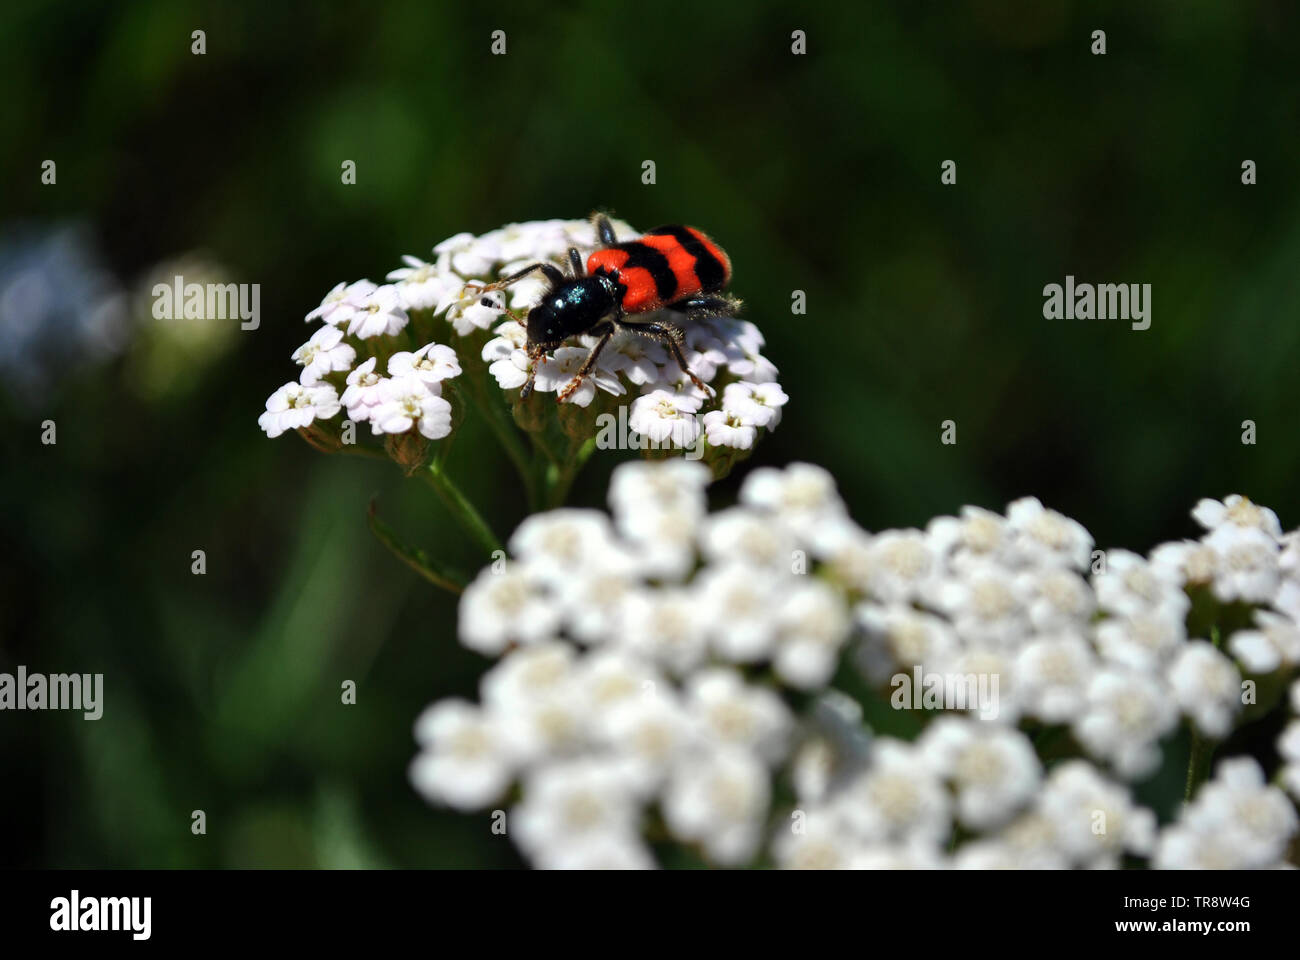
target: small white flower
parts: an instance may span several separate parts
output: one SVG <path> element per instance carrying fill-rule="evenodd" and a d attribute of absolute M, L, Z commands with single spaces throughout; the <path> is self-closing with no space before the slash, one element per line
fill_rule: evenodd
<path fill-rule="evenodd" d="M 640 386 L 659 382 L 661 378 L 661 368 L 668 363 L 667 352 L 661 344 L 633 332 L 623 332 L 615 335 L 601 354 L 600 365 L 611 373 L 621 373 L 629 382 Z"/>
<path fill-rule="evenodd" d="M 451 268 L 464 277 L 475 277 L 487 275 L 501 255 L 501 247 L 496 237 L 490 234 L 479 237 L 467 232 L 462 232 L 444 240 L 433 248 L 433 252 L 439 255 L 440 263 L 445 256 Z"/>
<path fill-rule="evenodd" d="M 655 390 L 637 398 L 632 403 L 628 418 L 629 428 L 658 445 L 671 441 L 673 445 L 683 448 L 693 446 L 700 433 L 701 426 L 696 416 L 700 403 L 692 397 L 685 395 L 675 395 L 665 390 Z"/>
<path fill-rule="evenodd" d="M 1087 711 L 1075 721 L 1072 728 L 1077 739 L 1093 756 L 1110 761 L 1121 776 L 1132 779 L 1149 774 L 1159 762 L 1158 740 L 1177 723 L 1177 711 L 1166 688 L 1152 677 L 1139 673 L 1101 670 L 1093 678 L 1089 686 Z"/>
<path fill-rule="evenodd" d="M 798 822 L 801 828 L 797 831 L 789 827 L 780 827 L 772 846 L 774 860 L 781 869 L 802 870 L 818 870 L 849 869 L 855 866 L 855 857 L 862 849 L 854 840 L 852 829 L 836 807 L 825 806 L 796 812 L 802 818 Z"/>
<path fill-rule="evenodd" d="M 501 654 L 512 641 L 527 644 L 536 643 L 553 636 L 559 625 L 559 612 L 542 591 L 541 587 L 521 569 L 512 565 L 498 573 L 487 567 L 465 590 L 459 608 L 459 631 L 462 644 L 468 648 L 487 655 Z"/>
<path fill-rule="evenodd" d="M 893 871 L 908 870 L 939 870 L 949 866 L 945 852 L 937 842 L 920 839 L 913 839 L 901 844 L 870 844 L 858 847 L 851 852 L 851 868 L 858 870 Z"/>
<path fill-rule="evenodd" d="M 516 321 L 508 321 L 495 328 L 496 336 L 485 344 L 482 350 L 482 359 L 489 364 L 489 372 L 504 391 L 521 387 L 526 382 L 529 362 L 525 348 L 527 331 Z"/>
<path fill-rule="evenodd" d="M 1098 624 L 1095 634 L 1097 648 L 1104 659 L 1142 672 L 1155 672 L 1170 661 L 1186 641 L 1186 632 L 1182 616 L 1165 607 L 1158 607 L 1139 612 L 1130 617 L 1110 618 Z"/>
<path fill-rule="evenodd" d="M 414 429 L 427 438 L 433 440 L 444 438 L 451 433 L 451 406 L 445 399 L 435 393 L 428 384 L 414 377 L 406 377 L 399 380 L 389 380 L 385 387 L 382 401 L 370 410 L 369 416 L 374 434 L 401 434 Z"/>
<path fill-rule="evenodd" d="M 1282 581 L 1272 603 L 1273 607 L 1296 623 L 1300 624 L 1300 576 L 1293 574 Z"/>
<path fill-rule="evenodd" d="M 433 704 L 421 714 L 416 723 L 416 738 L 426 749 L 413 760 L 411 778 L 416 788 L 429 799 L 464 810 L 481 808 L 499 799 L 513 776 L 498 733 L 491 717 L 478 707 L 462 700 L 450 699 Z"/>
<path fill-rule="evenodd" d="M 456 278 L 445 275 L 436 264 L 427 263 L 413 256 L 405 255 L 401 258 L 407 266 L 388 272 L 387 279 L 394 282 L 400 296 L 402 305 L 407 310 L 423 310 L 435 308 L 446 294 L 450 284 L 457 282 Z"/>
<path fill-rule="evenodd" d="M 1018 687 L 1026 712 L 1048 723 L 1064 723 L 1072 721 L 1081 714 L 1086 704 L 1088 687 L 1098 663 L 1086 641 L 1078 635 L 1067 634 L 1062 636 L 1036 638 L 1021 649 L 1016 655 L 1015 665 Z"/>
<path fill-rule="evenodd" d="M 1013 559 L 1011 530 L 1005 518 L 994 512 L 976 506 L 964 506 L 959 517 L 938 517 L 929 523 L 926 530 L 932 550 L 940 556 L 948 556 L 953 567 L 961 571 L 972 562 L 989 561 L 1009 565 Z"/>
<path fill-rule="evenodd" d="M 401 351 L 393 354 L 388 361 L 388 374 L 394 378 L 412 377 L 430 386 L 438 384 L 443 380 L 460 376 L 461 369 L 457 355 L 451 347 L 434 343 L 430 343 L 413 352 Z"/>
<path fill-rule="evenodd" d="M 1106 779 L 1092 765 L 1082 760 L 1069 760 L 1053 769 L 1037 804 L 1052 823 L 1056 837 L 1074 861 L 1086 866 L 1116 866 L 1119 856 L 1126 851 L 1146 857 L 1153 851 L 1156 837 L 1156 819 L 1151 811 L 1134 805 L 1127 789 Z"/>
<path fill-rule="evenodd" d="M 1260 528 L 1228 523 L 1219 526 L 1204 539 L 1205 544 L 1213 549 L 1219 557 L 1219 563 L 1213 586 L 1214 595 L 1223 603 L 1239 600 L 1249 603 L 1263 604 L 1272 602 L 1278 590 L 1280 579 L 1278 562 L 1279 548 L 1276 540 Z"/>
<path fill-rule="evenodd" d="M 601 833 L 592 837 L 569 843 L 548 846 L 536 852 L 533 865 L 542 870 L 576 870 L 595 871 L 618 870 L 649 870 L 657 867 L 650 852 L 634 835 Z"/>
<path fill-rule="evenodd" d="M 493 291 L 485 294 L 482 287 L 474 284 L 466 284 L 458 288 L 454 285 L 445 293 L 435 309 L 436 314 L 444 314 L 458 336 L 468 336 L 476 330 L 487 330 L 500 319 L 504 309 L 500 291 Z"/>
<path fill-rule="evenodd" d="M 1235 632 L 1229 639 L 1228 648 L 1241 664 L 1251 673 L 1268 674 L 1283 666 L 1290 667 L 1300 663 L 1300 627 L 1291 618 L 1265 610 L 1256 610 L 1255 621 L 1259 629 Z"/>
<path fill-rule="evenodd" d="M 350 323 L 357 310 L 378 287 L 370 281 L 362 279 L 351 284 L 339 283 L 324 297 L 320 305 L 308 313 L 305 318 L 308 322 L 318 318 L 328 325 L 340 326 Z"/>
<path fill-rule="evenodd" d="M 1180 821 L 1167 827 L 1160 835 L 1156 852 L 1151 865 L 1156 870 L 1234 870 L 1263 865 L 1249 863 L 1236 844 L 1236 838 L 1233 834 L 1204 829 Z"/>
<path fill-rule="evenodd" d="M 328 419 L 339 413 L 340 407 L 338 395 L 334 387 L 328 384 L 305 385 L 295 382 L 290 382 L 277 389 L 266 402 L 266 411 L 259 416 L 258 424 L 271 439 L 286 431 L 309 426 L 315 419 Z"/>
<path fill-rule="evenodd" d="M 1026 497 L 1011 503 L 1007 510 L 1008 523 L 1015 536 L 1014 550 L 1023 561 L 1030 564 L 1062 564 L 1077 570 L 1088 570 L 1093 544 L 1093 538 L 1081 524 L 1055 511 L 1045 508 L 1036 497 Z"/>
<path fill-rule="evenodd" d="M 545 357 L 537 364 L 535 388 L 539 393 L 558 392 L 569 386 L 585 363 L 590 351 L 580 347 L 558 347 L 551 356 Z M 627 391 L 617 378 L 598 369 L 592 369 L 584 378 L 579 386 L 565 401 L 581 407 L 587 407 L 595 397 L 597 388 L 614 395 L 621 395 Z M 629 423 L 634 423 L 630 416 Z"/>
<path fill-rule="evenodd" d="M 769 689 L 745 684 L 739 673 L 729 667 L 710 667 L 695 673 L 686 680 L 687 710 L 710 740 L 720 746 L 742 748 L 747 752 L 752 751 L 773 764 L 784 757 L 792 721 L 787 709 L 779 697 Z"/>
<path fill-rule="evenodd" d="M 952 783 L 957 795 L 957 815 L 967 826 L 983 830 L 1003 824 L 1033 797 L 1038 788 L 1041 775 L 1039 761 L 1029 740 L 1017 730 L 984 724 L 962 717 L 949 716 L 938 719 L 928 727 L 919 742 L 926 764 Z"/>
<path fill-rule="evenodd" d="M 1295 799 L 1300 800 L 1300 719 L 1293 719 L 1284 730 L 1277 742 L 1277 749 L 1284 763 L 1277 777 L 1282 785 Z"/>
<path fill-rule="evenodd" d="M 1176 699 L 1183 711 L 1194 720 L 1198 728 L 1207 735 L 1222 739 L 1231 731 L 1233 718 L 1240 707 L 1241 677 L 1233 662 L 1205 640 L 1194 640 L 1185 646 L 1170 668 L 1168 676 Z"/>
<path fill-rule="evenodd" d="M 1208 498 L 1199 500 L 1192 512 L 1193 518 L 1209 532 L 1229 524 L 1246 529 L 1258 529 L 1276 539 L 1282 536 L 1281 526 L 1276 513 L 1270 509 L 1257 506 L 1244 496 L 1233 494 L 1220 501 Z"/>
<path fill-rule="evenodd" d="M 728 358 L 723 342 L 717 337 L 712 327 L 702 323 L 693 323 L 686 321 L 684 329 L 683 351 L 689 366 L 701 379 L 707 382 L 713 380 L 717 374 L 718 367 L 726 363 Z M 668 372 L 674 373 L 680 381 L 680 369 L 674 371 L 670 367 Z"/>
<path fill-rule="evenodd" d="M 742 507 L 734 507 L 711 514 L 701 526 L 699 539 L 702 553 L 709 561 L 745 564 L 773 571 L 789 572 L 794 559 L 795 540 L 780 523 L 755 511 Z"/>
<path fill-rule="evenodd" d="M 966 857 L 961 856 L 969 850 L 984 846 L 1000 848 L 1005 863 L 991 863 L 993 867 L 1042 870 L 1049 869 L 1067 869 L 1070 865 L 1069 853 L 1062 846 L 1057 827 L 1052 818 L 1042 811 L 1040 803 L 1015 817 L 1004 827 L 990 837 L 965 844 L 958 853 L 958 858 L 963 860 L 962 869 L 970 869 L 972 861 L 979 853 L 968 853 Z"/>
<path fill-rule="evenodd" d="M 739 415 L 722 410 L 712 410 L 703 415 L 703 427 L 709 444 L 716 447 L 729 447 L 737 449 L 752 449 L 756 438 L 756 427 L 743 422 Z"/>
<path fill-rule="evenodd" d="M 1214 779 L 1204 784 L 1175 825 L 1162 835 L 1153 866 L 1159 869 L 1202 867 L 1226 869 L 1246 869 L 1270 866 L 1280 860 L 1297 828 L 1296 810 L 1281 791 L 1265 784 L 1263 773 L 1256 761 L 1247 756 L 1225 759 L 1216 766 Z"/>
<path fill-rule="evenodd" d="M 736 376 L 752 383 L 773 382 L 777 377 L 777 368 L 760 353 L 764 338 L 752 322 L 729 318 L 717 317 L 706 320 L 703 325 L 710 327 L 720 342 L 728 370 Z"/>
<path fill-rule="evenodd" d="M 965 844 L 957 851 L 953 859 L 952 865 L 955 870 L 976 870 L 980 871 L 1005 870 L 1050 869 L 1052 865 L 1034 861 L 1026 861 L 1025 852 L 999 837 L 976 840 Z"/>
<path fill-rule="evenodd" d="M 708 643 L 704 624 L 698 610 L 696 594 L 686 589 L 665 587 L 660 589 L 638 591 L 630 595 L 622 611 L 622 625 L 618 633 L 620 642 L 639 655 L 659 664 L 676 675 L 684 676 L 697 667 L 706 659 Z"/>
<path fill-rule="evenodd" d="M 798 536 L 816 549 L 848 514 L 837 492 L 833 478 L 821 467 L 804 463 L 795 463 L 782 470 L 762 466 L 750 472 L 741 487 L 740 498 L 742 503 L 772 513 Z"/>
<path fill-rule="evenodd" d="M 385 401 L 388 379 L 374 372 L 377 360 L 371 357 L 356 367 L 347 377 L 347 386 L 342 394 L 341 403 L 348 409 L 348 417 L 352 420 L 358 422 L 369 420 L 373 409 Z"/>
<path fill-rule="evenodd" d="M 926 536 L 920 530 L 888 530 L 880 533 L 871 542 L 867 590 L 876 599 L 885 604 L 919 601 L 927 596 L 937 587 L 940 570 L 939 559 L 933 552 Z"/>
<path fill-rule="evenodd" d="M 774 619 L 776 593 L 781 585 L 774 575 L 740 563 L 727 563 L 708 567 L 698 573 L 694 581 L 699 614 L 711 638 L 714 650 L 724 659 L 741 663 L 751 663 L 766 659 L 772 652 L 777 629 Z"/>
<path fill-rule="evenodd" d="M 1170 613 L 1180 619 L 1184 618 L 1190 603 L 1182 588 L 1183 579 L 1174 568 L 1149 562 L 1137 554 L 1123 550 L 1109 550 L 1106 555 L 1105 572 L 1094 575 L 1093 584 L 1100 607 L 1113 615 L 1130 616 L 1154 609 L 1167 608 Z"/>
<path fill-rule="evenodd" d="M 1006 569 L 992 563 L 971 564 L 960 579 L 947 580 L 934 592 L 937 605 L 949 615 L 959 636 L 968 642 L 1015 646 L 1028 631 L 1029 624 L 1025 609 L 1014 587 L 1014 581 Z"/>
<path fill-rule="evenodd" d="M 768 773 L 762 763 L 748 751 L 722 748 L 689 758 L 677 766 L 671 777 L 663 799 L 663 812 L 668 827 L 677 838 L 700 844 L 709 858 L 722 865 L 737 865 L 751 859 L 761 841 L 763 820 L 768 808 L 771 786 Z"/>
<path fill-rule="evenodd" d="M 509 539 L 510 553 L 540 582 L 554 585 L 572 576 L 586 576 L 596 573 L 607 563 L 616 561 L 612 529 L 607 515 L 595 510 L 568 508 L 533 515 L 526 518 Z"/>
<path fill-rule="evenodd" d="M 644 795 L 660 786 L 674 762 L 686 752 L 690 738 L 690 727 L 686 716 L 673 698 L 657 687 L 620 702 L 604 716 L 602 737 L 615 751 L 625 773 L 638 792 Z"/>
<path fill-rule="evenodd" d="M 840 651 L 847 637 L 850 620 L 841 594 L 824 581 L 813 578 L 802 578 L 781 598 L 776 611 L 780 640 L 773 664 L 774 671 L 784 682 L 797 689 L 806 690 L 823 687 L 829 682 L 838 664 Z"/>
<path fill-rule="evenodd" d="M 550 652 L 542 645 L 519 649 L 501 664 L 526 664 L 514 673 L 491 674 L 484 681 L 485 700 L 498 718 L 502 742 L 507 753 L 515 763 L 526 765 L 577 754 L 590 738 L 589 719 L 580 677 L 569 662 Z M 551 672 L 561 665 L 565 671 L 558 674 Z"/>
<path fill-rule="evenodd" d="M 706 508 L 704 489 L 711 478 L 708 468 L 699 463 L 674 458 L 656 463 L 631 463 L 620 465 L 613 473 L 610 486 L 609 501 L 619 533 L 628 540 L 646 576 L 676 579 L 683 577 L 694 567 L 697 529 Z"/>
<path fill-rule="evenodd" d="M 807 738 L 796 750 L 790 765 L 790 778 L 798 801 L 802 804 L 814 804 L 826 800 L 836 773 L 837 750 L 829 738 L 817 736 Z"/>
<path fill-rule="evenodd" d="M 307 342 L 294 351 L 292 359 L 304 367 L 299 381 L 306 385 L 318 383 L 328 373 L 350 369 L 357 353 L 353 347 L 342 342 L 343 334 L 338 328 L 326 325 L 317 329 Z"/>
<path fill-rule="evenodd" d="M 589 246 L 595 242 L 588 221 L 575 222 L 556 219 L 519 223 L 511 223 L 487 233 L 481 239 L 489 244 L 499 258 L 511 265 L 504 272 L 512 272 L 511 268 L 516 261 L 522 266 L 532 262 L 562 257 L 570 245 Z M 568 228 L 572 225 L 577 230 L 585 229 L 585 240 L 570 239 Z M 630 229 L 618 235 L 626 236 Z"/>
<path fill-rule="evenodd" d="M 1153 569 L 1166 571 L 1170 580 L 1179 584 L 1209 584 L 1216 578 L 1220 561 L 1214 549 L 1202 543 L 1190 540 L 1163 544 L 1152 551 L 1150 558 Z"/>
<path fill-rule="evenodd" d="M 660 695 L 669 696 L 669 685 L 659 670 L 646 660 L 618 647 L 606 646 L 586 653 L 578 660 L 575 677 L 576 687 L 584 709 L 591 722 L 592 732 L 596 739 L 606 735 L 605 727 L 610 714 L 623 706 L 641 699 Z"/>
<path fill-rule="evenodd" d="M 1096 608 L 1096 598 L 1085 580 L 1075 571 L 1063 567 L 1024 570 L 1015 578 L 1015 590 L 1024 605 L 1030 624 L 1037 630 L 1045 632 L 1071 631 L 1081 629 L 1089 622 Z"/>
<path fill-rule="evenodd" d="M 671 459 L 656 463 L 625 463 L 616 468 L 612 474 L 609 492 L 609 503 L 621 533 L 635 536 L 638 529 L 637 520 L 649 514 L 666 511 L 679 512 L 699 521 L 705 514 L 707 506 L 705 490 L 711 478 L 708 468 L 701 464 L 678 459 Z"/>
<path fill-rule="evenodd" d="M 872 604 L 860 604 L 854 612 L 866 635 L 861 654 L 861 664 L 869 679 L 878 684 L 886 682 L 895 671 L 919 666 L 930 669 L 947 664 L 958 648 L 958 640 L 948 621 L 905 605 L 879 606 Z"/>
<path fill-rule="evenodd" d="M 402 298 L 395 286 L 384 285 L 374 289 L 356 307 L 349 321 L 347 333 L 362 339 L 399 333 L 407 325 L 409 318 L 402 306 Z"/>
<path fill-rule="evenodd" d="M 872 743 L 870 767 L 851 782 L 837 798 L 837 804 L 847 820 L 866 842 L 904 841 L 916 839 L 937 843 L 946 841 L 951 831 L 951 808 L 948 794 L 932 767 L 926 763 L 918 746 L 881 737 Z"/>
<path fill-rule="evenodd" d="M 481 683 L 482 701 L 499 714 L 507 714 L 526 704 L 549 701 L 575 693 L 574 684 L 577 658 L 575 650 L 571 645 L 555 640 L 543 640 L 511 651 L 483 676 Z M 533 634 L 544 635 L 534 627 Z"/>
<path fill-rule="evenodd" d="M 954 696 L 959 683 L 968 691 L 965 678 L 972 675 L 978 680 L 987 677 L 990 683 L 996 677 L 997 683 L 995 704 L 996 714 L 985 713 L 986 708 L 980 703 L 980 712 L 973 714 L 983 721 L 987 720 L 1006 725 L 1015 725 L 1024 710 L 1024 699 L 1017 674 L 1017 649 L 1005 643 L 976 643 L 960 649 L 947 661 L 936 667 L 945 675 L 945 685 L 949 691 L 948 696 Z M 991 688 L 988 696 L 994 696 Z"/>
<path fill-rule="evenodd" d="M 725 386 L 722 404 L 722 409 L 742 422 L 773 429 L 780 421 L 781 409 L 788 401 L 788 397 L 776 382 L 754 383 L 741 381 Z"/>
<path fill-rule="evenodd" d="M 541 865 L 555 866 L 566 856 L 594 845 L 598 848 L 609 843 L 638 845 L 639 810 L 626 778 L 610 763 L 588 758 L 583 758 L 541 768 L 526 779 L 523 802 L 510 812 L 511 834 L 526 853 Z"/>
<path fill-rule="evenodd" d="M 599 644 L 626 638 L 623 626 L 628 606 L 641 592 L 637 585 L 638 564 L 621 545 L 612 544 L 601 549 L 605 559 L 600 565 L 585 564 L 578 573 L 551 582 L 557 604 L 563 609 L 565 622 L 571 636 L 582 643 Z"/>
<path fill-rule="evenodd" d="M 827 574 L 849 590 L 861 594 L 869 593 L 873 572 L 872 537 L 845 514 L 839 518 L 827 521 L 818 531 L 815 556 L 824 564 Z M 807 558 L 801 549 L 798 559 L 802 565 L 806 565 Z"/>

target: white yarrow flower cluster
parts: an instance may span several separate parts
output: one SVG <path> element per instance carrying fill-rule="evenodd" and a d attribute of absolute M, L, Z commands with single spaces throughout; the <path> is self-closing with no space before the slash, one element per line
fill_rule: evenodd
<path fill-rule="evenodd" d="M 1300 629 L 1282 601 L 1300 580 L 1284 563 L 1286 541 L 1274 513 L 1235 496 L 1198 504 L 1193 516 L 1208 529 L 1201 541 L 1159 545 L 1147 558 L 1124 550 L 1097 551 L 1085 527 L 1029 498 L 1012 503 L 1004 515 L 976 507 L 931 522 L 927 529 L 846 535 L 830 563 L 865 596 L 855 613 L 867 636 L 860 661 L 869 679 L 881 684 L 898 671 L 914 668 L 945 676 L 988 675 L 998 678 L 997 722 L 1063 725 L 1090 756 L 1127 780 L 1147 776 L 1161 760 L 1160 740 L 1174 733 L 1181 712 L 1203 736 L 1221 740 L 1231 731 L 1243 708 L 1243 678 L 1300 667 Z M 1256 629 L 1233 631 L 1216 645 L 1188 634 L 1192 590 L 1208 589 L 1215 601 L 1253 603 Z"/>
<path fill-rule="evenodd" d="M 466 807 L 465 789 L 442 775 L 465 763 L 463 729 L 471 729 L 474 770 L 472 797 L 480 807 L 500 800 L 509 782 L 521 784 L 524 798 L 513 815 L 531 825 L 514 838 L 536 866 L 646 866 L 652 861 L 641 835 L 651 819 L 713 864 L 750 863 L 766 844 L 774 775 L 788 761 L 797 725 L 785 691 L 817 691 L 827 687 L 852 626 L 845 591 L 803 564 L 808 545 L 787 524 L 782 512 L 753 502 L 710 515 L 704 495 L 710 472 L 700 464 L 672 460 L 621 465 L 615 472 L 609 496 L 612 516 L 593 510 L 559 509 L 525 519 L 509 541 L 511 562 L 486 570 L 466 589 L 461 603 L 460 638 L 467 647 L 501 659 L 481 681 L 482 698 L 469 726 L 464 705 L 435 704 L 416 730 L 424 751 L 411 770 L 414 783 L 433 801 Z M 441 738 L 432 719 L 443 711 L 459 719 Z"/>
<path fill-rule="evenodd" d="M 503 290 L 485 290 L 491 283 L 532 263 L 549 262 L 568 272 L 570 247 L 579 249 L 584 257 L 599 245 L 590 221 L 557 219 L 512 224 L 479 236 L 463 232 L 434 245 L 430 261 L 407 255 L 381 285 L 365 279 L 336 285 L 305 318 L 323 325 L 293 354 L 303 386 L 320 384 L 332 387 L 351 421 L 369 423 L 376 434 L 415 432 L 434 440 L 450 431 L 451 415 L 439 384 L 462 373 L 456 352 L 482 360 L 489 377 L 513 399 L 530 374 L 523 319 L 545 289 L 544 279 L 535 274 Z M 636 449 L 692 448 L 705 443 L 729 464 L 752 449 L 763 432 L 776 428 L 788 398 L 777 382 L 777 368 L 762 354 L 763 336 L 752 322 L 727 316 L 695 320 L 674 315 L 683 333 L 681 350 L 693 373 L 712 387 L 712 396 L 692 385 L 663 344 L 627 331 L 615 335 L 579 386 L 566 396 L 565 404 L 609 414 L 619 403 L 628 407 L 622 423 L 641 439 L 627 442 Z M 556 396 L 572 383 L 597 340 L 580 335 L 536 363 L 534 391 Z M 297 398 L 291 418 L 269 407 L 261 422 L 268 433 L 332 418 L 338 409 Z M 635 239 L 639 233 L 622 221 L 612 222 L 619 239 Z M 287 401 L 281 391 L 273 398 L 278 409 Z M 411 378 L 425 385 L 424 395 L 415 388 Z"/>
<path fill-rule="evenodd" d="M 1194 844 L 1237 817 L 1234 864 L 1275 864 L 1296 826 L 1286 794 L 1222 762 L 1220 777 L 1197 794 L 1195 809 L 1160 834 L 1154 813 L 1136 804 L 1124 782 L 1151 774 L 1182 718 L 1201 738 L 1224 739 L 1241 714 L 1241 677 L 1295 665 L 1286 612 L 1259 610 L 1259 637 L 1218 645 L 1186 635 L 1190 589 L 1213 590 L 1217 565 L 1191 581 L 1179 566 L 1124 552 L 1096 553 L 1086 528 L 1027 497 L 1000 514 L 973 506 L 921 529 L 869 533 L 852 522 L 829 474 L 813 465 L 755 469 L 742 483 L 738 505 L 710 513 L 705 499 L 708 471 L 699 464 L 671 460 L 618 467 L 609 487 L 610 513 L 565 508 L 529 517 L 509 541 L 510 562 L 483 571 L 461 598 L 460 639 L 469 648 L 500 660 L 482 679 L 480 704 L 435 703 L 416 729 L 422 751 L 412 767 L 413 782 L 429 800 L 465 809 L 497 804 L 518 787 L 515 842 L 532 864 L 544 867 L 646 867 L 656 865 L 646 835 L 666 836 L 714 865 L 774 864 L 793 868 L 1115 868 L 1132 858 L 1175 866 L 1197 865 Z M 848 652 L 884 697 L 900 671 L 997 677 L 998 710 L 986 714 L 978 704 L 937 714 L 914 743 L 869 735 L 857 704 L 833 687 Z M 1299 720 L 1281 739 L 1283 787 L 1300 794 Z M 1040 747 L 1054 739 L 1069 758 L 1047 768 Z M 797 793 L 793 810 L 773 805 L 787 777 Z M 1277 561 L 1279 585 L 1297 575 Z M 1283 553 L 1281 533 L 1259 527 L 1275 544 Z"/>
<path fill-rule="evenodd" d="M 1266 784 L 1263 773 L 1256 761 L 1249 757 L 1234 757 L 1220 762 L 1213 780 L 1205 784 L 1175 823 L 1163 830 L 1152 865 L 1159 869 L 1260 869 L 1281 866 L 1289 843 L 1299 827 L 1296 809 L 1280 789 Z"/>

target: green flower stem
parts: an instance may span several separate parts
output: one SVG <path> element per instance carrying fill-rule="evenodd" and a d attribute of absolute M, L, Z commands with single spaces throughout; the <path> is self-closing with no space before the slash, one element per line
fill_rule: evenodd
<path fill-rule="evenodd" d="M 596 437 L 590 437 L 585 440 L 578 449 L 563 466 L 555 467 L 547 471 L 546 478 L 547 487 L 545 501 L 548 509 L 553 509 L 563 504 L 571 488 L 577 473 L 581 470 L 596 448 Z"/>
<path fill-rule="evenodd" d="M 486 551 L 490 555 L 496 551 L 504 549 L 486 521 L 445 472 L 441 464 L 436 461 L 420 474 L 431 484 L 448 508 L 462 526 Z"/>
<path fill-rule="evenodd" d="M 539 501 L 530 458 L 506 409 L 490 397 L 485 395 L 481 384 L 472 378 L 467 378 L 469 399 L 486 421 L 509 456 L 525 486 L 531 511 L 537 509 Z"/>
<path fill-rule="evenodd" d="M 1191 748 L 1185 787 L 1185 800 L 1190 801 L 1198 787 L 1209 778 L 1212 759 L 1217 744 L 1213 739 L 1203 736 L 1197 728 L 1194 721 L 1189 721 L 1191 728 Z M 1217 625 L 1210 628 L 1211 641 L 1217 649 L 1221 644 L 1221 635 Z"/>
<path fill-rule="evenodd" d="M 1198 788 L 1208 778 L 1212 759 L 1215 747 L 1215 742 L 1203 736 L 1193 724 L 1191 738 L 1191 751 L 1188 767 L 1185 789 L 1185 800 L 1190 801 Z"/>

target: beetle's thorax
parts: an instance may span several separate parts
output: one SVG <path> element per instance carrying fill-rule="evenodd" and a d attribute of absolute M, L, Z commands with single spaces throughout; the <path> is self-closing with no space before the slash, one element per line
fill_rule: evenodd
<path fill-rule="evenodd" d="M 614 312 L 617 302 L 615 278 L 602 274 L 569 280 L 549 290 L 528 315 L 528 340 L 530 344 L 557 345 L 569 337 L 585 332 Z"/>

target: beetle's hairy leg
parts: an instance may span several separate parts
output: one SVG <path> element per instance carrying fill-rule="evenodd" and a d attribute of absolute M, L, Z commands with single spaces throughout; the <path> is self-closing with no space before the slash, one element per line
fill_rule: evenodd
<path fill-rule="evenodd" d="M 716 396 L 715 391 L 690 370 L 681 348 L 681 343 L 684 338 L 684 332 L 679 326 L 668 321 L 654 321 L 641 323 L 624 323 L 622 327 L 664 344 L 669 350 L 679 367 L 690 379 L 695 386 L 709 396 Z"/>
<path fill-rule="evenodd" d="M 578 389 L 594 367 L 600 354 L 615 332 L 615 326 L 611 323 L 605 323 L 593 328 L 592 333 L 599 335 L 599 339 L 572 380 L 557 394 L 557 402 L 562 402 L 566 400 Z"/>
<path fill-rule="evenodd" d="M 739 298 L 723 295 L 721 296 L 697 296 L 684 299 L 668 305 L 666 309 L 684 313 L 692 320 L 698 321 L 716 317 L 737 317 L 741 312 L 744 303 Z"/>

